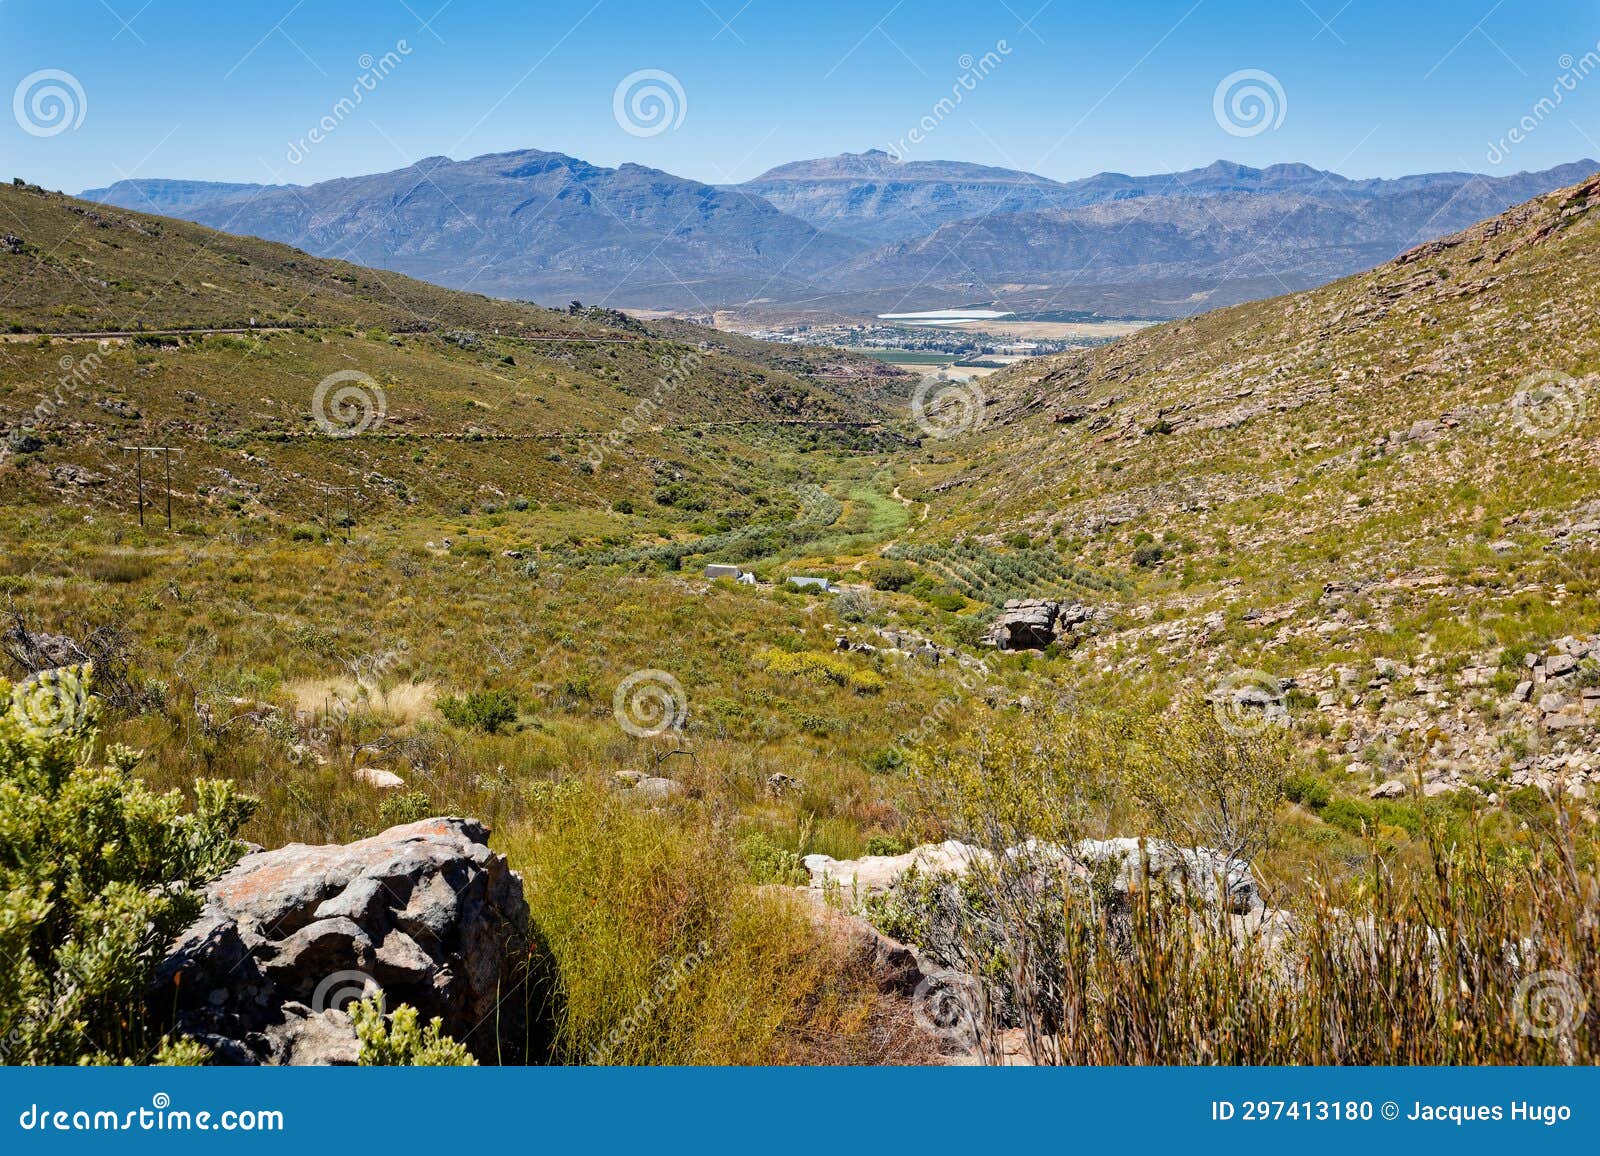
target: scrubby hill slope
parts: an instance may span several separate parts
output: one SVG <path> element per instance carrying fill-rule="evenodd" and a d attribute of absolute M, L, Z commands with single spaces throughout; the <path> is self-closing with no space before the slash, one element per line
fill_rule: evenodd
<path fill-rule="evenodd" d="M 754 343 L 708 345 L 709 332 L 670 323 L 666 334 L 604 309 L 551 310 L 447 289 L 179 221 L 93 205 L 27 186 L 0 187 L 0 345 L 0 425 L 10 461 L 0 466 L 0 489 L 124 509 L 137 499 L 120 445 L 173 444 L 184 450 L 179 509 L 192 514 L 217 503 L 261 515 L 299 517 L 333 485 L 358 488 L 366 506 L 425 501 L 436 507 L 544 493 L 600 505 L 674 481 L 726 496 L 764 481 L 762 472 L 741 478 L 741 448 L 762 430 L 871 430 L 886 414 L 850 386 L 848 370 L 880 374 L 878 364 L 846 353 L 814 362 Z"/>
<path fill-rule="evenodd" d="M 1593 396 L 1600 346 L 1594 261 L 1600 253 L 1600 178 L 1590 179 L 1320 290 L 1247 305 L 1149 329 L 1098 350 L 1026 363 L 986 381 L 989 424 L 964 442 L 946 445 L 920 482 L 933 514 L 915 533 L 926 541 L 972 536 L 994 543 L 1023 531 L 1093 565 L 1131 565 L 1141 579 L 1119 606 L 1119 627 L 1074 656 L 1082 676 L 1143 684 L 1218 679 L 1253 670 L 1300 682 L 1307 722 L 1322 732 L 1326 751 L 1374 776 L 1396 766 L 1403 746 L 1430 752 L 1429 773 L 1448 783 L 1502 771 L 1519 784 L 1548 771 L 1583 787 L 1596 765 L 1581 753 L 1593 703 L 1575 682 L 1519 687 L 1547 650 L 1583 656 L 1600 614 L 1600 497 L 1594 484 L 1600 404 Z"/>

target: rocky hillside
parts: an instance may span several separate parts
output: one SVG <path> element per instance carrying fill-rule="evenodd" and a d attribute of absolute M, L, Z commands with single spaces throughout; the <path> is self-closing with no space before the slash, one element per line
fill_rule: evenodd
<path fill-rule="evenodd" d="M 1143 576 L 1129 596 L 1100 595 L 1117 610 L 1115 625 L 1072 653 L 1085 685 L 1260 684 L 1313 741 L 1364 783 L 1379 789 L 1413 753 L 1425 752 L 1430 783 L 1476 783 L 1489 794 L 1532 781 L 1591 792 L 1600 775 L 1588 746 L 1600 669 L 1593 659 L 1600 517 L 1592 483 L 1600 409 L 1591 395 L 1600 358 L 1593 265 L 1600 248 L 1600 178 L 1591 178 L 1326 288 L 1151 328 L 1103 349 L 1028 363 L 985 380 L 987 426 L 941 452 L 921 480 L 933 514 L 914 536 L 927 541 L 964 537 L 994 545 L 1023 533 L 1091 566 L 1128 565 Z"/>

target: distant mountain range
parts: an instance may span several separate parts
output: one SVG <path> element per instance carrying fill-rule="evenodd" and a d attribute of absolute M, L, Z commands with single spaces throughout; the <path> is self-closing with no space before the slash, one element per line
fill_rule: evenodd
<path fill-rule="evenodd" d="M 289 187 L 142 178 L 83 192 L 83 198 L 183 218 L 463 289 L 554 304 L 577 298 L 611 305 L 687 310 L 745 307 L 865 313 L 981 304 L 1025 313 L 1061 311 L 1163 317 L 1314 286 L 1372 265 L 1551 190 L 1576 183 L 1600 168 L 1594 160 L 1501 177 L 1451 172 L 1359 181 L 1296 163 L 1257 169 L 1222 161 L 1201 169 L 1142 177 L 1108 173 L 1065 183 L 1010 169 L 947 161 L 897 162 L 879 150 L 784 164 L 740 185 L 713 186 L 629 163 L 611 170 L 557 153 L 526 150 L 456 161 L 438 156 L 392 172 Z"/>

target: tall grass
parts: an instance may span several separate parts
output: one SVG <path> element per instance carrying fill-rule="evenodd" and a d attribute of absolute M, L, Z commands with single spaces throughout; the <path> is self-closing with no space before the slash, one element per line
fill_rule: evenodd
<path fill-rule="evenodd" d="M 534 820 L 501 840 L 508 855 L 523 872 L 541 948 L 536 963 L 545 1019 L 554 1026 L 550 1060 L 573 1063 L 646 1064 L 881 1063 L 925 1057 L 904 1012 L 879 993 L 874 977 L 849 944 L 832 935 L 795 898 L 779 889 L 754 888 L 728 840 L 694 816 L 642 810 L 600 789 L 573 783 L 556 792 Z"/>
<path fill-rule="evenodd" d="M 1515 842 L 1490 840 L 1484 823 L 1457 821 L 1417 805 L 1419 832 L 1405 854 L 1391 854 L 1384 839 L 1370 838 L 1366 866 L 1348 878 L 1324 871 L 1299 885 L 1281 908 L 1236 915 L 1198 884 L 1187 893 L 1147 876 L 1126 891 L 1051 850 L 1080 836 L 1092 815 L 1086 783 L 1147 799 L 1150 771 L 1189 758 L 1194 773 L 1171 775 L 1190 811 L 1181 831 L 1159 820 L 1181 802 L 1173 792 L 1144 807 L 1144 819 L 1179 841 L 1244 813 L 1237 801 L 1247 794 L 1259 808 L 1261 788 L 1283 772 L 1270 766 L 1275 746 L 1259 736 L 1202 735 L 1192 712 L 1104 731 L 1100 747 L 1087 741 L 1098 724 L 1077 718 L 1057 724 L 1046 743 L 1025 743 L 1005 727 L 985 736 L 977 751 L 947 756 L 931 784 L 950 829 L 995 851 L 994 864 L 957 881 L 916 881 L 887 909 L 942 962 L 974 977 L 982 998 L 971 1010 L 983 1052 L 997 1058 L 1021 1042 L 1037 1062 L 1083 1064 L 1550 1064 L 1600 1061 L 1600 888 L 1594 827 L 1561 799 Z M 1033 833 L 1055 841 L 1005 853 Z M 1251 824 L 1264 845 L 1264 812 Z"/>

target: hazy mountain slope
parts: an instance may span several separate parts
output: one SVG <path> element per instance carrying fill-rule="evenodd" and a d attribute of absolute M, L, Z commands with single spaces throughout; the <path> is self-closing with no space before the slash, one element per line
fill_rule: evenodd
<path fill-rule="evenodd" d="M 1255 169 L 1224 161 L 1189 172 L 1144 177 L 1104 174 L 1066 185 L 1009 169 L 945 161 L 894 162 L 882 151 L 795 162 L 738 187 L 715 187 L 630 164 L 608 170 L 561 154 L 531 150 L 456 161 L 433 157 L 401 170 L 298 187 L 212 190 L 197 182 L 127 181 L 95 193 L 111 203 L 146 209 L 153 200 L 174 214 L 238 234 L 255 235 L 457 288 L 560 305 L 576 297 L 615 305 L 703 311 L 748 303 L 868 312 L 984 302 L 1015 310 L 1088 309 L 1115 315 L 1169 316 L 1325 282 L 1586 175 L 1592 162 L 1501 178 L 1439 172 L 1392 180 L 1353 180 L 1298 164 Z"/>
<path fill-rule="evenodd" d="M 79 198 L 162 215 L 183 216 L 202 205 L 247 197 L 268 187 L 260 184 L 166 179 L 122 179 L 105 188 L 88 189 L 79 194 Z"/>
<path fill-rule="evenodd" d="M 183 215 L 229 232 L 256 235 L 376 267 L 389 268 L 455 288 L 555 303 L 579 296 L 620 304 L 697 307 L 704 291 L 720 299 L 796 291 L 808 273 L 837 264 L 861 244 L 825 235 L 748 194 L 724 190 L 635 165 L 604 169 L 561 154 L 529 150 L 460 161 L 430 157 L 398 171 L 262 192 L 249 198 L 192 206 Z M 697 289 L 710 278 L 714 290 Z"/>
<path fill-rule="evenodd" d="M 1548 189 L 1547 181 L 1576 179 L 1590 171 L 1581 165 L 1511 178 L 1472 178 L 1462 183 L 1419 178 L 1350 193 L 1327 183 L 1318 191 L 1226 192 L 1112 199 L 1083 207 L 989 217 L 946 225 L 930 235 L 857 258 L 838 278 L 857 290 L 896 285 L 945 286 L 961 300 L 993 296 L 1006 301 L 1018 283 L 1110 285 L 1188 283 L 1208 290 L 1202 302 L 1166 311 L 1169 315 L 1236 300 L 1229 285 L 1250 278 L 1265 279 L 1279 291 L 1311 287 L 1388 259 L 1411 245 L 1464 227 Z"/>
<path fill-rule="evenodd" d="M 1033 174 L 981 165 L 944 161 L 895 161 L 881 149 L 780 165 L 738 187 L 817 227 L 880 244 L 922 236 L 949 222 L 994 213 L 1026 212 L 1064 203 L 1065 186 Z"/>

